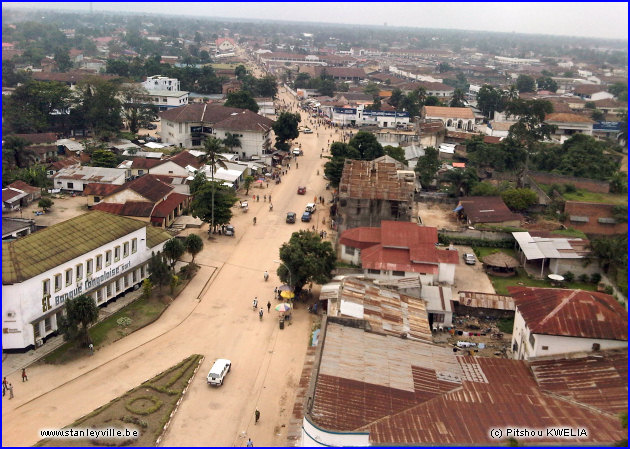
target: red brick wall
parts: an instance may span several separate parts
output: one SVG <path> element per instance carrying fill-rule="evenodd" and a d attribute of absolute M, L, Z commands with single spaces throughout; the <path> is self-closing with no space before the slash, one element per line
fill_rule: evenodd
<path fill-rule="evenodd" d="M 567 217 L 563 224 L 568 227 L 570 227 L 588 234 L 599 234 L 604 235 L 623 234 L 627 233 L 627 223 L 607 224 L 602 224 L 598 222 L 598 218 L 612 218 L 614 206 L 609 204 L 590 203 L 571 201 L 565 202 L 565 213 Z M 574 222 L 569 220 L 571 215 L 581 216 L 585 216 L 589 217 L 589 223 Z"/>

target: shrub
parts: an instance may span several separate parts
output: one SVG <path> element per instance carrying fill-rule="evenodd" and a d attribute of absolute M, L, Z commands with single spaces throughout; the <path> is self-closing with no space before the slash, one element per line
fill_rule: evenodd
<path fill-rule="evenodd" d="M 601 280 L 602 277 L 600 273 L 593 273 L 590 278 L 590 282 L 594 284 L 598 284 Z"/>
<path fill-rule="evenodd" d="M 572 282 L 575 278 L 575 274 L 569 271 L 563 274 L 564 279 L 568 282 Z"/>
<path fill-rule="evenodd" d="M 579 282 L 583 283 L 587 283 L 589 280 L 589 276 L 586 274 L 581 274 L 578 278 Z"/>
<path fill-rule="evenodd" d="M 577 190 L 575 185 L 571 184 L 564 184 L 564 192 L 567 193 L 573 193 Z"/>
<path fill-rule="evenodd" d="M 441 234 L 438 234 L 438 241 L 446 246 L 452 243 L 455 245 L 460 245 L 499 248 L 512 248 L 514 245 L 514 240 L 513 238 L 497 240 L 482 239 L 465 236 L 453 236 Z"/>
<path fill-rule="evenodd" d="M 607 294 L 611 295 L 613 292 L 613 290 L 612 286 L 608 285 L 606 286 L 605 287 L 604 292 Z"/>
<path fill-rule="evenodd" d="M 162 405 L 162 401 L 154 396 L 138 396 L 131 399 L 125 404 L 125 408 L 130 412 L 140 415 L 148 415 L 153 413 L 159 409 Z M 140 400 L 147 400 L 153 402 L 153 406 L 150 407 L 144 410 L 135 409 L 133 406 L 134 403 Z"/>

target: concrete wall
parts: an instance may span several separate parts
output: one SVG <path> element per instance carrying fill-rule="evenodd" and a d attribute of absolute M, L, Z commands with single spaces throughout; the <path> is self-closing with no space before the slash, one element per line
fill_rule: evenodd
<path fill-rule="evenodd" d="M 342 198 L 339 203 L 339 212 L 343 218 L 343 222 L 339 227 L 339 233 L 346 229 L 363 226 L 374 227 L 379 227 L 382 220 L 409 221 L 411 217 L 411 202 L 398 202 L 397 213 L 392 213 L 392 202 L 387 200 L 377 200 Z M 345 202 L 345 206 L 341 205 Z"/>

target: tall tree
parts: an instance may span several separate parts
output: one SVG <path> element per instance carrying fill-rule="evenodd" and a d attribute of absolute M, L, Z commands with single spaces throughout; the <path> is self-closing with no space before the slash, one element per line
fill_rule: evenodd
<path fill-rule="evenodd" d="M 122 103 L 119 97 L 119 89 L 117 85 L 110 81 L 106 81 L 96 77 L 91 77 L 79 82 L 77 86 L 78 105 L 77 109 L 84 121 L 87 128 L 92 131 L 93 135 L 101 136 L 109 134 L 117 134 L 122 127 Z"/>
<path fill-rule="evenodd" d="M 164 254 L 158 254 L 152 253 L 152 256 L 149 262 L 149 267 L 150 279 L 153 285 L 157 285 L 161 293 L 162 290 L 162 286 L 170 282 L 170 271 L 168 266 L 164 259 Z"/>
<path fill-rule="evenodd" d="M 463 91 L 461 89 L 457 88 L 456 90 L 455 88 L 453 95 L 449 104 L 450 107 L 464 107 L 465 105 L 465 95 Z"/>
<path fill-rule="evenodd" d="M 445 181 L 451 183 L 451 193 L 456 196 L 461 196 L 459 195 L 467 196 L 471 190 L 479 181 L 476 171 L 472 168 L 467 168 L 463 170 L 458 168 L 445 172 L 442 179 Z"/>
<path fill-rule="evenodd" d="M 111 151 L 107 149 L 97 149 L 92 152 L 91 157 L 91 166 L 96 167 L 100 167 L 115 168 L 118 164 L 118 160 L 115 154 Z"/>
<path fill-rule="evenodd" d="M 536 84 L 534 78 L 528 75 L 522 74 L 517 77 L 516 86 L 520 93 L 533 92 L 535 91 Z"/>
<path fill-rule="evenodd" d="M 301 117 L 299 113 L 281 112 L 272 126 L 275 136 L 276 143 L 275 146 L 277 149 L 287 151 L 289 148 L 287 141 L 295 139 L 299 136 L 298 126 L 301 121 Z"/>
<path fill-rule="evenodd" d="M 258 112 L 259 108 L 258 104 L 253 97 L 250 92 L 243 90 L 238 91 L 227 94 L 227 99 L 223 106 L 245 109 L 248 109 L 256 113 Z"/>
<path fill-rule="evenodd" d="M 232 207 L 238 200 L 232 188 L 221 185 L 216 182 L 207 182 L 197 190 L 191 205 L 191 215 L 208 223 L 213 223 L 216 225 L 229 224 L 232 217 Z M 212 225 L 210 229 L 214 230 Z"/>
<path fill-rule="evenodd" d="M 243 78 L 247 73 L 247 71 L 246 67 L 242 64 L 241 64 L 236 67 L 234 72 L 237 79 L 239 80 Z"/>
<path fill-rule="evenodd" d="M 292 286 L 296 295 L 300 293 L 304 285 L 309 282 L 323 284 L 330 281 L 335 264 L 336 257 L 334 249 L 329 241 L 323 241 L 317 233 L 309 231 L 302 230 L 293 233 L 289 241 L 281 246 L 279 254 L 283 264 L 276 270 L 281 281 Z"/>
<path fill-rule="evenodd" d="M 67 48 L 58 47 L 54 52 L 54 59 L 57 64 L 59 72 L 66 72 L 67 70 L 71 69 L 73 65 L 69 55 L 69 52 Z"/>
<path fill-rule="evenodd" d="M 420 157 L 416 165 L 415 170 L 419 177 L 422 187 L 426 189 L 432 182 L 435 179 L 437 172 L 441 165 L 438 157 L 439 155 L 438 150 L 433 147 L 427 147 L 425 150 L 425 155 Z"/>
<path fill-rule="evenodd" d="M 556 92 L 558 88 L 558 86 L 556 82 L 549 76 L 542 76 L 537 79 L 536 82 L 537 85 L 539 90 L 544 90 L 552 92 Z"/>
<path fill-rule="evenodd" d="M 477 106 L 486 117 L 492 119 L 495 111 L 501 112 L 505 106 L 505 98 L 501 91 L 489 85 L 483 85 L 477 94 Z"/>
<path fill-rule="evenodd" d="M 356 148 L 359 152 L 361 160 L 373 160 L 384 155 L 384 151 L 382 146 L 377 140 L 375 135 L 369 132 L 363 131 L 359 131 L 349 142 L 349 146 Z"/>
<path fill-rule="evenodd" d="M 249 175 L 244 178 L 243 185 L 246 190 L 246 196 L 247 196 L 252 183 L 255 180 L 253 176 Z"/>
<path fill-rule="evenodd" d="M 8 135 L 4 140 L 2 150 L 3 163 L 6 163 L 9 167 L 20 168 L 29 167 L 36 160 L 36 156 L 35 152 L 28 148 L 29 143 L 21 137 Z"/>
<path fill-rule="evenodd" d="M 77 340 L 88 346 L 91 341 L 88 330 L 90 325 L 96 322 L 99 314 L 99 310 L 93 297 L 85 294 L 74 298 L 70 298 L 65 301 L 65 309 L 66 313 L 59 318 L 58 328 L 63 335 L 65 340 Z"/>
<path fill-rule="evenodd" d="M 156 107 L 148 104 L 148 100 L 149 93 L 144 87 L 140 87 L 136 85 L 128 85 L 121 88 L 121 93 L 124 116 L 130 131 L 135 134 L 140 128 L 157 119 L 157 112 Z"/>
<path fill-rule="evenodd" d="M 388 101 L 390 105 L 391 105 L 395 108 L 398 108 L 403 98 L 403 94 L 400 88 L 394 88 L 390 97 Z"/>
<path fill-rule="evenodd" d="M 228 132 L 222 142 L 224 146 L 228 148 L 231 152 L 233 152 L 233 148 L 238 147 L 236 148 L 241 148 L 242 144 L 239 137 L 236 135 Z"/>
<path fill-rule="evenodd" d="M 163 249 L 164 254 L 170 262 L 170 267 L 173 271 L 175 264 L 184 253 L 186 249 L 184 245 L 179 238 L 172 238 L 165 243 Z"/>
<path fill-rule="evenodd" d="M 206 153 L 205 157 L 205 162 L 210 168 L 211 173 L 212 199 L 211 206 L 212 212 L 210 226 L 214 233 L 216 224 L 214 218 L 214 207 L 215 203 L 214 198 L 215 187 L 214 176 L 217 168 L 227 168 L 225 157 L 220 154 L 224 149 L 220 140 L 214 137 L 210 137 L 204 141 L 204 149 Z"/>

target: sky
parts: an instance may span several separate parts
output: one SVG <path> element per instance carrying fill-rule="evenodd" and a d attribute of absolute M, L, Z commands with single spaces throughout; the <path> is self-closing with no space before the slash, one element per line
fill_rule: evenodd
<path fill-rule="evenodd" d="M 355 3 L 345 2 L 309 2 L 299 3 L 243 2 L 223 3 L 163 2 L 154 1 L 145 3 L 139 2 L 93 2 L 94 11 L 137 12 L 201 16 L 219 18 L 235 18 L 281 20 L 348 24 L 401 26 L 522 33 L 622 39 L 628 39 L 628 2 L 566 2 L 497 3 L 479 2 L 410 3 L 394 2 Z M 3 2 L 3 7 L 41 8 L 82 11 L 89 11 L 90 2 Z"/>

